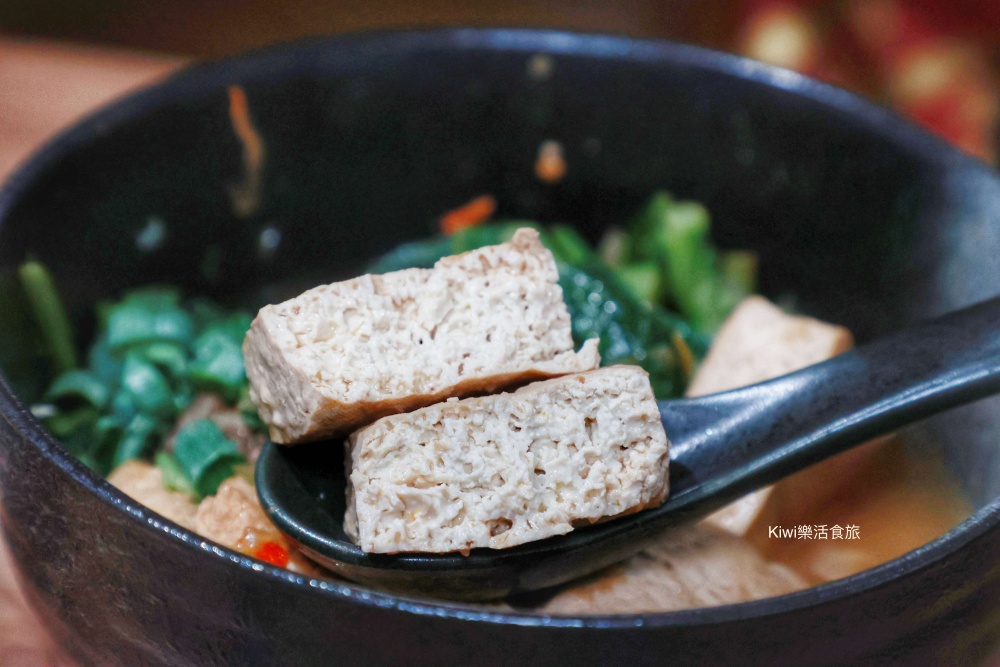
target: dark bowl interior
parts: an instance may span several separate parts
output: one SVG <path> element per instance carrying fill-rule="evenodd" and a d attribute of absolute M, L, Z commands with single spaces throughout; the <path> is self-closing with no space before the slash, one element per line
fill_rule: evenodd
<path fill-rule="evenodd" d="M 992 172 L 871 104 L 794 74 L 686 46 L 550 32 L 453 30 L 421 33 L 386 33 L 314 41 L 195 68 L 99 113 L 58 138 L 17 173 L 0 196 L 0 268 L 5 308 L 18 308 L 10 284 L 15 266 L 31 255 L 50 266 L 86 341 L 93 302 L 151 282 L 169 282 L 232 304 L 255 306 L 289 297 L 307 286 L 350 276 L 374 255 L 432 231 L 438 214 L 485 192 L 495 194 L 501 216 L 570 222 L 595 239 L 606 226 L 626 221 L 651 191 L 663 189 L 707 204 L 718 244 L 760 252 L 762 292 L 816 316 L 847 325 L 862 339 L 1000 293 L 1000 182 Z M 977 512 L 944 538 L 880 568 L 803 593 L 730 607 L 637 617 L 558 619 L 392 597 L 333 582 L 311 582 L 250 561 L 191 535 L 128 500 L 69 458 L 24 410 L 45 377 L 32 340 L 4 331 L 3 365 L 9 385 L 0 386 L 0 476 L 4 497 L 4 524 L 32 601 L 75 654 L 96 664 L 308 664 L 337 656 L 372 664 L 630 659 L 638 664 L 678 655 L 677 662 L 778 661 L 801 664 L 879 659 L 909 664 L 979 658 L 1000 635 L 995 603 L 1000 597 L 1000 403 L 987 400 L 918 426 L 910 439 L 912 456 L 940 449 Z M 249 213 L 234 202 L 233 192 L 246 177 L 242 150 L 228 117 L 227 86 L 241 85 L 266 151 L 257 207 Z M 550 138 L 562 143 L 569 171 L 557 184 L 540 183 L 531 169 L 540 143 Z"/>

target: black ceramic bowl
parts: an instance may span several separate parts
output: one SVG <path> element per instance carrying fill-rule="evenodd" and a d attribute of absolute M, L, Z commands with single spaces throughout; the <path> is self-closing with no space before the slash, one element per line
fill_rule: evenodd
<path fill-rule="evenodd" d="M 764 293 L 796 295 L 800 309 L 853 328 L 861 339 L 1000 293 L 1000 182 L 992 171 L 880 109 L 839 90 L 746 60 L 679 45 L 550 32 L 458 30 L 363 35 L 302 43 L 191 69 L 97 114 L 59 137 L 17 173 L 0 195 L 0 266 L 7 276 L 29 254 L 49 264 L 75 313 L 130 286 L 164 280 L 233 303 L 260 305 L 317 282 L 347 276 L 376 254 L 430 232 L 437 214 L 486 191 L 496 194 L 503 215 L 572 222 L 592 237 L 632 212 L 659 187 L 708 204 L 718 243 L 760 252 Z M 874 664 L 969 664 L 983 658 L 1000 637 L 1000 421 L 996 402 L 978 404 L 921 426 L 911 436 L 915 454 L 938 443 L 976 509 L 974 516 L 940 539 L 874 570 L 803 592 L 753 603 L 656 615 L 560 619 L 391 596 L 337 581 L 304 579 L 207 542 L 138 506 L 73 460 L 25 409 L 32 393 L 31 341 L 4 340 L 7 379 L 0 383 L 0 479 L 3 491 L 3 524 L 32 602 L 70 651 L 87 663 L 104 665 L 365 664 Z M 240 145 L 227 117 L 227 86 L 242 85 L 267 152 L 257 207 L 234 204 L 233 189 L 247 183 Z M 565 179 L 551 186 L 537 181 L 531 169 L 540 141 L 561 141 L 569 165 Z M 149 243 L 151 227 L 165 230 L 161 243 Z"/>

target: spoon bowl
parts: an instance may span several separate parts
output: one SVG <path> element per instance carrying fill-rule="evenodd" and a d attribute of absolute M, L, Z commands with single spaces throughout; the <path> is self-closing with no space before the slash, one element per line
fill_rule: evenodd
<path fill-rule="evenodd" d="M 468 554 L 367 554 L 349 540 L 343 528 L 346 498 L 346 482 L 341 445 L 334 442 L 295 447 L 279 447 L 269 442 L 257 462 L 256 483 L 261 503 L 277 527 L 300 546 L 308 556 L 345 578 L 374 586 L 453 599 L 486 600 L 548 588 L 591 573 L 630 556 L 670 527 L 700 518 L 739 497 L 844 450 L 932 414 L 1000 391 L 1000 296 L 879 339 L 824 362 L 758 385 L 698 398 L 660 401 L 660 414 L 671 445 L 670 494 L 663 506 L 574 530 L 570 533 L 502 550 L 474 549 Z"/>

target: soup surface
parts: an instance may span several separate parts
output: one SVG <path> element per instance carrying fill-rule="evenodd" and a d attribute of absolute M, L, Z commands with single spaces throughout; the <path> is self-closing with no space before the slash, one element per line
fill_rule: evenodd
<path fill-rule="evenodd" d="M 777 521 L 760 515 L 746 535 L 768 558 L 792 567 L 813 585 L 852 575 L 898 557 L 943 535 L 971 515 L 972 507 L 962 495 L 960 485 L 942 461 L 936 456 L 920 459 L 908 454 L 901 439 L 895 439 L 879 447 L 860 469 L 819 512 L 810 512 L 810 516 L 796 516 L 793 510 Z M 826 539 L 806 538 L 798 535 L 798 525 L 826 526 Z M 841 526 L 845 538 L 847 526 L 856 527 L 856 537 L 836 539 L 829 538 L 832 526 Z M 796 538 L 776 537 L 776 526 L 797 531 Z"/>

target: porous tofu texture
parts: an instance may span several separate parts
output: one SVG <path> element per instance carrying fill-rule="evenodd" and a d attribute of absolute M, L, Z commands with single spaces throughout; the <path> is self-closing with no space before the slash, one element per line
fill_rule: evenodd
<path fill-rule="evenodd" d="M 568 615 L 659 613 L 684 609 L 732 604 L 784 594 L 807 588 L 809 583 L 786 566 L 766 560 L 752 544 L 721 529 L 703 523 L 678 527 L 666 531 L 641 553 L 603 571 L 570 584 L 538 609 L 541 613 Z"/>
<path fill-rule="evenodd" d="M 809 317 L 788 314 L 762 296 L 752 296 L 742 301 L 720 328 L 706 357 L 698 369 L 686 393 L 690 397 L 725 391 L 765 381 L 829 359 L 851 348 L 854 336 L 846 328 Z M 818 464 L 819 474 L 804 471 L 781 482 L 784 486 L 799 485 L 802 500 L 822 494 L 824 488 L 831 488 L 842 480 L 855 461 L 864 456 L 861 449 L 855 449 Z M 707 522 L 737 535 L 744 535 L 761 513 L 773 491 L 772 485 L 751 493 L 718 510 L 706 518 Z"/>
<path fill-rule="evenodd" d="M 725 321 L 716 335 L 705 359 L 699 367 L 686 392 L 686 396 L 698 396 L 730 390 L 762 382 L 826 360 L 853 347 L 853 337 L 848 329 L 810 317 L 786 313 L 764 297 L 755 295 L 743 300 Z"/>
<path fill-rule="evenodd" d="M 343 435 L 382 416 L 413 410 L 451 397 L 490 393 L 540 379 L 593 369 L 600 365 L 596 339 L 587 342 L 579 352 L 574 352 L 569 318 L 552 253 L 543 246 L 535 229 L 519 229 L 511 241 L 439 260 L 432 269 L 410 269 L 382 275 L 369 275 L 315 288 L 286 302 L 262 308 L 246 336 L 244 351 L 251 396 L 276 443 L 296 443 Z"/>
<path fill-rule="evenodd" d="M 668 491 L 668 442 L 646 372 L 636 366 L 615 366 L 530 384 L 516 392 L 441 403 L 407 414 L 386 417 L 354 433 L 348 441 L 349 472 L 347 530 L 364 551 L 380 553 L 466 551 L 474 547 L 505 548 L 571 531 L 575 526 L 661 504 Z"/>

